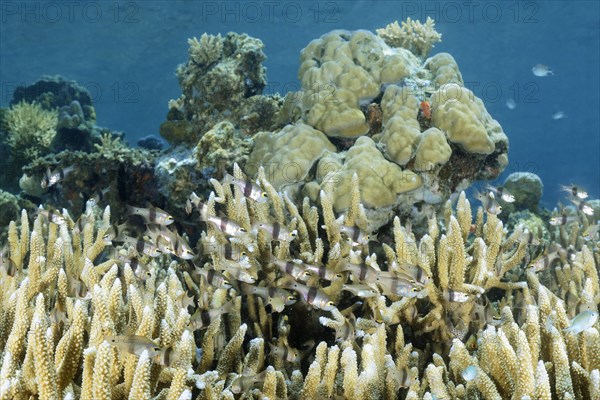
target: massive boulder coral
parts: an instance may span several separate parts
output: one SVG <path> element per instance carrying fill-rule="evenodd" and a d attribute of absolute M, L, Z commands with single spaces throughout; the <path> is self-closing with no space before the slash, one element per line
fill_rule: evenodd
<path fill-rule="evenodd" d="M 302 84 L 302 91 L 287 97 L 282 110 L 292 120 L 290 125 L 301 123 L 321 132 L 337 150 L 313 153 L 307 158 L 300 149 L 305 147 L 301 138 L 294 142 L 301 144 L 299 151 L 287 149 L 276 158 L 280 165 L 302 164 L 301 181 L 295 180 L 292 195 L 302 192 L 314 200 L 319 191 L 331 182 L 326 173 L 336 172 L 339 179 L 333 187 L 332 194 L 336 212 L 348 208 L 348 184 L 353 173 L 357 173 L 365 206 L 372 211 L 368 216 L 380 226 L 388 222 L 391 209 L 402 210 L 406 216 L 414 205 L 432 204 L 439 206 L 454 192 L 466 189 L 476 180 L 497 178 L 507 164 L 508 139 L 501 127 L 488 113 L 482 101 L 463 85 L 463 78 L 453 57 L 444 52 L 425 59 L 430 48 L 441 37 L 434 32 L 431 19 L 425 25 L 409 20 L 402 28 L 391 26 L 378 32 L 380 37 L 366 30 L 353 31 L 336 30 L 310 42 L 302 52 L 298 76 Z M 271 150 L 287 147 L 281 136 L 259 133 L 250 158 L 255 163 Z M 275 177 L 273 184 L 279 190 L 286 190 L 288 185 Z M 386 171 L 396 178 L 383 182 L 380 178 Z M 368 149 L 357 162 L 348 163 L 364 149 Z M 404 184 L 393 183 L 401 172 Z M 300 132 L 306 140 L 310 141 L 308 132 Z M 251 174 L 258 170 L 256 165 L 248 169 Z"/>

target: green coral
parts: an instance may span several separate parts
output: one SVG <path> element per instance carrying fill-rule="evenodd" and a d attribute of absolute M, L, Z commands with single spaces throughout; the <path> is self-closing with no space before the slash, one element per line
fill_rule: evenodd
<path fill-rule="evenodd" d="M 56 134 L 56 129 L 58 118 L 57 112 L 44 110 L 38 103 L 31 103 L 21 102 L 12 106 L 8 111 L 4 119 L 6 128 L 8 132 L 7 142 L 14 157 L 21 160 L 29 161 L 43 155 L 49 151 L 52 140 Z"/>

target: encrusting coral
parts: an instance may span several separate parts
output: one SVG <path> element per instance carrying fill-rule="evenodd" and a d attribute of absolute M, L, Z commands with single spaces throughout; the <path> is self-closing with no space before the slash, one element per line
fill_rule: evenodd
<path fill-rule="evenodd" d="M 187 236 L 167 228 L 174 220 L 160 209 L 132 209 L 148 223 L 142 236 L 134 240 L 135 224 L 112 225 L 110 207 L 102 209 L 91 202 L 76 222 L 67 212 L 40 209 L 32 221 L 24 210 L 19 223 L 11 222 L 1 259 L 0 328 L 0 399 L 57 398 L 108 399 L 200 399 L 267 398 L 314 399 L 340 397 L 348 399 L 441 398 L 596 398 L 600 393 L 600 336 L 597 318 L 599 242 L 579 240 L 581 228 L 574 223 L 560 229 L 571 246 L 554 278 L 528 258 L 536 246 L 522 226 L 508 233 L 497 216 L 479 207 L 473 222 L 471 205 L 462 192 L 455 206 L 447 201 L 440 215 L 430 214 L 428 232 L 419 238 L 395 216 L 392 238 L 382 238 L 377 252 L 369 253 L 368 220 L 360 200 L 359 177 L 352 176 L 348 213 L 337 216 L 330 192 L 320 191 L 320 207 L 310 206 L 307 198 L 300 207 L 269 184 L 263 169 L 258 169 L 258 183 L 248 181 L 236 165 L 233 176 L 222 182 L 211 180 L 214 190 L 205 202 L 191 194 L 188 212 L 198 209 L 200 238 L 193 250 L 187 243 Z"/>

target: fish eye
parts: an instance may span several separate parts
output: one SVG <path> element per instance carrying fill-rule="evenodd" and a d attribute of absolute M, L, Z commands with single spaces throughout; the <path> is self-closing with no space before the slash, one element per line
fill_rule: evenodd
<path fill-rule="evenodd" d="M 247 255 L 248 254 L 244 251 L 243 251 L 239 254 L 243 257 L 246 257 Z"/>
<path fill-rule="evenodd" d="M 173 218 L 172 216 L 167 216 L 166 219 L 170 221 L 174 219 Z"/>
<path fill-rule="evenodd" d="M 289 301 L 293 301 L 296 300 L 295 296 L 291 295 L 287 297 L 288 302 Z"/>
<path fill-rule="evenodd" d="M 268 198 L 268 194 L 265 192 L 263 192 L 262 195 L 262 197 L 267 198 Z"/>
<path fill-rule="evenodd" d="M 224 285 L 230 285 L 230 282 L 226 279 L 224 279 L 223 282 Z"/>
<path fill-rule="evenodd" d="M 417 292 L 421 290 L 420 289 L 416 287 L 414 287 L 410 290 L 413 292 Z"/>
<path fill-rule="evenodd" d="M 339 273 L 335 274 L 335 277 L 337 278 L 341 278 L 344 276 L 342 275 L 344 274 Z"/>
<path fill-rule="evenodd" d="M 156 253 L 162 254 L 162 250 L 158 249 L 154 250 L 156 251 Z"/>
<path fill-rule="evenodd" d="M 158 347 L 153 347 L 153 350 L 155 351 L 159 351 L 162 350 Z"/>
<path fill-rule="evenodd" d="M 245 228 L 241 227 L 239 229 L 240 232 L 244 233 L 248 232 L 247 231 Z"/>
<path fill-rule="evenodd" d="M 292 232 L 291 231 L 290 236 L 295 237 L 297 236 L 297 233 L 296 232 Z"/>
<path fill-rule="evenodd" d="M 332 301 L 330 301 L 326 303 L 328 304 L 326 305 L 331 306 L 335 306 L 335 303 Z"/>

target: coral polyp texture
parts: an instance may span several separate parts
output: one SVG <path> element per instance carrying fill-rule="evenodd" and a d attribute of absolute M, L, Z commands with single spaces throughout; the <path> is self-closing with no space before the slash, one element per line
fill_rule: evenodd
<path fill-rule="evenodd" d="M 600 338 L 597 314 L 599 242 L 581 237 L 588 218 L 582 215 L 553 234 L 561 265 L 554 274 L 539 268 L 535 242 L 523 225 L 507 231 L 498 217 L 478 207 L 473 220 L 471 204 L 462 192 L 455 206 L 446 202 L 440 215 L 430 214 L 427 233 L 418 237 L 394 216 L 392 237 L 381 239 L 380 254 L 369 253 L 364 228 L 370 224 L 361 203 L 357 173 L 351 179 L 349 213 L 337 215 L 329 192 L 319 192 L 320 206 L 311 206 L 307 197 L 299 208 L 289 197 L 277 193 L 261 168 L 258 172 L 258 184 L 248 181 L 237 167 L 226 181 L 211 181 L 214 189 L 204 203 L 192 193 L 189 212 L 198 217 L 199 242 L 191 249 L 186 235 L 165 227 L 174 220 L 161 209 L 129 209 L 148 225 L 114 224 L 109 208 L 90 203 L 76 221 L 67 212 L 40 209 L 35 217 L 23 211 L 19 221 L 11 222 L 1 255 L 0 314 L 0 399 L 59 398 L 104 399 L 267 399 L 524 398 L 597 398 L 600 394 Z"/>
<path fill-rule="evenodd" d="M 474 181 L 496 178 L 507 165 L 508 139 L 501 127 L 488 113 L 482 101 L 463 85 L 462 77 L 454 58 L 445 52 L 427 58 L 429 51 L 441 37 L 435 30 L 433 21 L 429 19 L 425 24 L 409 20 L 400 27 L 397 23 L 378 31 L 379 36 L 365 30 L 353 31 L 335 30 L 311 42 L 301 52 L 298 76 L 302 86 L 301 91 L 288 95 L 280 112 L 292 117 L 291 124 L 281 130 L 295 132 L 295 141 L 302 145 L 279 153 L 270 153 L 267 161 L 274 170 L 287 170 L 290 165 L 300 165 L 298 179 L 283 180 L 278 177 L 272 180 L 278 191 L 292 185 L 296 191 L 316 201 L 316 194 L 331 181 L 337 181 L 332 194 L 335 210 L 341 212 L 347 209 L 350 177 L 357 172 L 360 183 L 363 203 L 375 224 L 382 225 L 390 221 L 390 210 L 401 210 L 405 216 L 413 205 L 419 208 L 428 204 L 439 208 L 451 193 L 465 189 Z M 256 140 L 247 170 L 254 175 L 258 167 L 257 162 L 270 149 L 288 147 L 287 140 L 278 132 L 261 132 Z M 315 131 L 321 133 L 336 149 L 314 141 Z M 307 125 L 314 129 L 300 128 Z"/>

